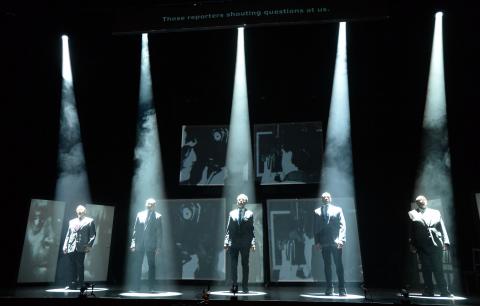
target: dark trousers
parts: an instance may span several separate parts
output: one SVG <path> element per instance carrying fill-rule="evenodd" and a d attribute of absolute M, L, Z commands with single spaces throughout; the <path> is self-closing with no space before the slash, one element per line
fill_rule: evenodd
<path fill-rule="evenodd" d="M 322 255 L 324 262 L 324 266 L 326 281 L 328 287 L 333 287 L 332 276 L 332 256 L 335 263 L 336 271 L 338 279 L 338 285 L 340 289 L 345 288 L 344 273 L 343 265 L 342 260 L 342 249 L 338 249 L 337 246 L 322 246 Z"/>
<path fill-rule="evenodd" d="M 70 260 L 71 271 L 72 273 L 71 284 L 75 285 L 79 284 L 78 285 L 82 286 L 84 282 L 84 266 L 85 252 L 81 252 L 75 251 L 73 252 L 68 254 L 69 262 Z"/>
<path fill-rule="evenodd" d="M 242 271 L 242 287 L 248 287 L 249 271 L 249 260 L 250 246 L 246 247 L 230 247 L 229 250 L 231 262 L 232 284 L 237 286 L 238 272 L 237 273 L 238 265 L 238 260 L 239 254 L 241 255 Z"/>
<path fill-rule="evenodd" d="M 148 270 L 148 284 L 151 289 L 154 285 L 156 272 L 155 257 L 155 249 L 149 250 L 144 248 L 135 250 L 135 286 L 139 289 L 140 285 L 142 270 L 142 266 L 145 255 L 147 256 Z"/>
<path fill-rule="evenodd" d="M 435 278 L 438 288 L 443 292 L 447 291 L 447 284 L 444 276 L 442 259 L 443 255 L 443 250 L 440 248 L 435 248 L 431 248 L 423 249 L 417 249 L 422 269 L 422 273 L 426 290 L 433 291 L 433 287 L 434 289 L 432 274 Z"/>

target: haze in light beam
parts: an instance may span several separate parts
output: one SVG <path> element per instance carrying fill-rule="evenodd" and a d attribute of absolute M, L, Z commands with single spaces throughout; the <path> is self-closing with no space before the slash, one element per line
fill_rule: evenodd
<path fill-rule="evenodd" d="M 422 161 L 416 184 L 415 194 L 424 194 L 431 197 L 441 197 L 444 204 L 452 205 L 452 194 L 449 145 L 448 138 L 446 104 L 443 53 L 442 22 L 442 15 L 436 15 L 429 76 L 425 110 L 423 123 L 422 148 Z"/>
<path fill-rule="evenodd" d="M 142 34 L 141 66 L 140 79 L 139 105 L 137 129 L 137 144 L 135 150 L 135 158 L 136 166 L 132 184 L 131 207 L 135 211 L 144 209 L 145 199 L 152 197 L 158 200 L 164 198 L 164 194 L 163 169 L 161 159 L 160 143 L 158 133 L 157 120 L 155 108 L 153 101 L 153 95 L 151 77 L 148 43 L 148 38 L 147 34 Z"/>
<path fill-rule="evenodd" d="M 320 192 L 329 191 L 334 196 L 354 196 L 353 179 L 350 118 L 349 99 L 348 71 L 347 62 L 346 25 L 344 21 L 339 24 L 339 29 L 336 58 L 331 103 L 327 131 L 325 147 L 324 159 L 322 167 L 322 175 Z"/>
<path fill-rule="evenodd" d="M 70 58 L 68 36 L 62 36 L 62 90 L 60 120 L 59 146 L 58 165 L 58 178 L 57 178 L 55 199 L 59 201 L 64 201 L 68 203 L 90 202 L 90 195 L 89 186 L 81 137 L 79 118 L 77 112 Z"/>
<path fill-rule="evenodd" d="M 227 200 L 227 206 L 240 193 L 245 193 L 249 198 L 249 202 L 255 203 L 255 196 L 252 163 L 252 152 L 250 134 L 250 128 L 248 98 L 245 61 L 244 38 L 244 28 L 238 28 L 237 33 L 237 48 L 235 72 L 234 87 L 231 112 L 229 134 L 226 163 L 228 171 L 227 183 L 224 189 L 224 195 Z"/>

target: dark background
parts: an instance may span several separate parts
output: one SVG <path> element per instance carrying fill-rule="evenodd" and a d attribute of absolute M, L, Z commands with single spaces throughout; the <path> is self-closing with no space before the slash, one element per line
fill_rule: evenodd
<path fill-rule="evenodd" d="M 439 8 L 444 10 L 444 45 L 447 101 L 457 233 L 456 239 L 463 270 L 471 269 L 471 247 L 479 247 L 480 225 L 473 194 L 480 191 L 480 136 L 480 103 L 479 15 L 471 2 L 452 1 L 448 4 L 428 1 L 386 2 L 389 17 L 355 21 L 347 25 L 347 37 L 354 168 L 359 230 L 365 278 L 368 286 L 396 288 L 402 285 L 403 258 L 406 252 L 406 222 L 419 160 L 421 127 L 426 93 L 435 11 Z M 61 33 L 69 32 L 73 75 L 91 193 L 93 202 L 116 206 L 109 279 L 118 284 L 123 278 L 124 255 L 128 244 L 128 218 L 136 127 L 141 39 L 140 35 L 112 35 L 112 11 L 108 4 L 95 6 L 90 2 L 69 6 L 54 1 L 20 2 L 14 5 L 1 7 L 0 96 L 2 198 L 3 202 L 1 227 L 3 268 L 0 286 L 6 288 L 15 286 L 29 208 L 30 198 L 54 199 L 57 174 L 57 159 L 61 85 Z M 205 198 L 222 196 L 220 187 L 178 186 L 180 155 L 181 125 L 228 125 L 232 96 L 236 46 L 236 29 L 213 29 L 206 31 L 194 31 L 154 34 L 150 36 L 150 54 L 167 194 L 168 198 Z M 338 23 L 256 27 L 245 29 L 246 60 L 251 124 L 319 120 L 327 126 L 338 29 Z M 257 186 L 257 200 L 265 204 L 267 198 L 305 198 L 318 196 L 318 185 L 298 186 Z M 144 1 L 148 6 L 155 1 Z"/>

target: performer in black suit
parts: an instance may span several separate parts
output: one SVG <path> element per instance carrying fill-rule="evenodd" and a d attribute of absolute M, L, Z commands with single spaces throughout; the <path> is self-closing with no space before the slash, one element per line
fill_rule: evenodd
<path fill-rule="evenodd" d="M 344 247 L 346 240 L 346 224 L 342 209 L 339 207 L 331 204 L 332 199 L 330 193 L 326 192 L 321 195 L 323 204 L 314 211 L 314 218 L 313 223 L 315 244 L 317 249 L 321 249 L 324 263 L 326 282 L 327 287 L 326 288 L 325 295 L 333 295 L 333 287 L 331 265 L 333 257 L 335 263 L 338 280 L 339 294 L 341 296 L 346 296 L 347 294 L 345 286 L 343 265 L 342 258 L 342 248 Z"/>
<path fill-rule="evenodd" d="M 409 240 L 410 244 L 410 249 L 412 253 L 418 253 L 422 269 L 422 273 L 425 285 L 423 296 L 434 296 L 434 290 L 432 274 L 435 276 L 436 282 L 442 296 L 451 297 L 452 295 L 449 291 L 444 275 L 442 259 L 444 251 L 448 249 L 450 242 L 440 211 L 433 209 L 427 208 L 428 201 L 425 196 L 419 195 L 415 200 L 417 208 L 408 212 L 410 223 L 410 236 Z"/>
<path fill-rule="evenodd" d="M 224 243 L 224 248 L 229 251 L 231 262 L 232 283 L 231 292 L 238 292 L 237 274 L 238 258 L 240 252 L 241 258 L 243 275 L 242 278 L 242 288 L 244 293 L 248 293 L 249 263 L 249 254 L 250 250 L 255 251 L 254 221 L 253 212 L 245 208 L 248 198 L 244 193 L 237 196 L 237 209 L 232 210 L 229 214 L 229 216 Z"/>
<path fill-rule="evenodd" d="M 141 273 L 143 260 L 145 255 L 147 256 L 148 268 L 148 282 L 149 290 L 154 290 L 155 276 L 156 275 L 155 256 L 159 254 L 162 240 L 162 233 L 161 214 L 155 211 L 156 201 L 152 197 L 146 200 L 145 205 L 146 209 L 138 213 L 135 221 L 132 239 L 130 249 L 135 255 L 135 290 L 139 290 L 140 288 Z"/>
<path fill-rule="evenodd" d="M 69 221 L 69 225 L 63 247 L 63 252 L 68 255 L 73 273 L 71 282 L 67 289 L 75 289 L 79 286 L 84 286 L 84 261 L 86 253 L 90 252 L 93 246 L 95 240 L 96 234 L 95 224 L 93 219 L 85 216 L 86 214 L 86 208 L 82 205 L 78 205 L 76 209 L 77 218 L 75 218 Z"/>

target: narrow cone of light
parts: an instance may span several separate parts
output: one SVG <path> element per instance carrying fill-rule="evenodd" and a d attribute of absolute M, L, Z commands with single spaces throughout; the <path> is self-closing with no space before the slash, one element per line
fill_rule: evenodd
<path fill-rule="evenodd" d="M 237 48 L 233 97 L 232 102 L 226 163 L 228 174 L 224 191 L 224 195 L 227 200 L 227 204 L 234 199 L 240 193 L 247 194 L 251 203 L 255 202 L 255 197 L 252 166 L 252 161 L 249 114 L 248 97 L 246 74 L 244 39 L 244 28 L 238 28 L 237 33 Z"/>
<path fill-rule="evenodd" d="M 450 167 L 450 159 L 448 139 L 446 103 L 443 55 L 442 22 L 442 16 L 437 14 L 435 20 L 435 26 L 431 57 L 425 109 L 423 123 L 422 146 L 422 158 L 415 188 L 415 194 L 424 194 L 431 197 L 441 198 L 444 205 L 452 206 L 452 191 Z"/>
<path fill-rule="evenodd" d="M 444 73 L 443 44 L 443 14 L 440 12 L 435 15 L 435 25 L 433 39 L 425 109 L 423 121 L 422 146 L 420 166 L 416 181 L 414 198 L 419 194 L 427 196 L 429 207 L 440 210 L 442 215 L 451 244 L 449 248 L 455 248 L 456 242 L 454 230 L 454 215 L 453 192 L 451 178 L 451 171 L 449 145 L 447 124 L 446 94 Z M 451 283 L 458 278 L 458 272 L 452 268 L 456 266 L 455 250 L 452 250 L 445 268 L 447 283 L 455 288 L 458 284 Z"/>
<path fill-rule="evenodd" d="M 139 101 L 137 123 L 137 142 L 134 153 L 135 163 L 135 169 L 133 174 L 130 207 L 129 237 L 127 237 L 128 245 L 130 247 L 134 224 L 137 213 L 145 209 L 145 204 L 147 199 L 152 198 L 156 199 L 156 211 L 162 214 L 162 256 L 157 256 L 156 278 L 165 278 L 165 275 L 160 275 L 160 272 L 167 273 L 164 269 L 160 270 L 158 266 L 163 265 L 168 266 L 167 264 L 172 255 L 164 247 L 169 244 L 169 224 L 165 217 L 165 197 L 163 173 L 163 169 L 158 131 L 156 112 L 153 97 L 150 64 L 148 35 L 142 33 Z M 138 271 L 134 271 L 135 263 L 135 257 L 129 250 L 126 263 L 126 281 L 128 285 L 133 285 L 135 280 L 135 275 Z"/>
<path fill-rule="evenodd" d="M 346 241 L 342 249 L 345 282 L 363 282 L 363 274 L 356 211 L 356 203 L 354 185 L 351 139 L 351 133 L 349 99 L 346 23 L 342 21 L 339 25 L 338 40 L 330 109 L 327 130 L 323 160 L 320 193 L 329 192 L 332 197 L 332 204 L 341 208 L 345 219 Z M 322 271 L 318 271 L 321 281 L 327 280 Z"/>
<path fill-rule="evenodd" d="M 69 44 L 68 36 L 63 35 L 62 38 L 62 90 L 61 101 L 60 124 L 58 166 L 58 179 L 57 177 L 55 200 L 64 201 L 70 204 L 74 204 L 78 202 L 90 202 L 90 194 L 80 129 L 80 125 L 77 110 L 70 59 Z"/>
<path fill-rule="evenodd" d="M 349 101 L 348 69 L 347 64 L 346 22 L 341 22 L 339 26 L 339 31 L 333 85 L 330 109 L 322 168 L 321 188 L 321 192 L 327 191 L 338 196 L 354 196 L 351 143 L 351 137 Z"/>

